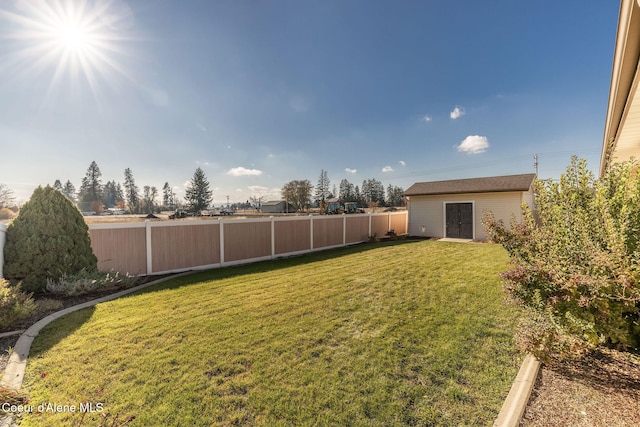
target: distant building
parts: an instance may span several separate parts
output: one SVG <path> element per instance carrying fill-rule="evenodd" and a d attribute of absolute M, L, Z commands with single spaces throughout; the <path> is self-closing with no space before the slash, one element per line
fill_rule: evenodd
<path fill-rule="evenodd" d="M 260 210 L 264 213 L 290 213 L 294 212 L 291 206 L 286 201 L 282 200 L 275 201 L 268 201 L 263 203 Z"/>

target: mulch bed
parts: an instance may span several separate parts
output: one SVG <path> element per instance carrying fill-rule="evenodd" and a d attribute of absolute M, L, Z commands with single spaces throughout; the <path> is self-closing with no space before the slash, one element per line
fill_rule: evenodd
<path fill-rule="evenodd" d="M 591 427 L 640 426 L 640 356 L 607 349 L 601 349 L 591 352 L 578 360 L 566 361 L 542 368 L 521 424 L 522 427 L 582 426 Z"/>

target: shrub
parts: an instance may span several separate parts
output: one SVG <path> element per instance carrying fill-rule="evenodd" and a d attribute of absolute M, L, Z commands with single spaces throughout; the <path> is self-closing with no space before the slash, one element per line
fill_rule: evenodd
<path fill-rule="evenodd" d="M 97 292 L 114 290 L 128 288 L 134 285 L 138 281 L 135 277 L 127 275 L 122 276 L 118 273 L 104 273 L 93 270 L 81 270 L 80 272 L 70 275 L 65 275 L 55 280 L 47 279 L 46 290 L 54 294 L 70 296 L 77 296 Z"/>
<path fill-rule="evenodd" d="M 509 230 L 489 213 L 482 218 L 488 235 L 494 241 L 503 245 L 512 258 L 513 268 L 501 275 L 505 290 L 510 300 L 527 308 L 531 315 L 521 329 L 518 337 L 522 348 L 542 359 L 570 356 L 583 349 L 604 345 L 621 349 L 638 350 L 640 343 L 640 175 L 634 174 L 635 164 L 631 162 L 614 165 L 604 178 L 598 181 L 586 168 L 586 161 L 574 158 L 559 182 L 537 180 L 535 184 L 536 215 L 527 207 L 523 205 L 523 221 L 517 224 L 513 220 Z"/>
<path fill-rule="evenodd" d="M 20 285 L 13 286 L 6 280 L 0 278 L 0 330 L 9 328 L 12 324 L 21 319 L 29 316 L 34 313 L 37 307 L 32 298 L 32 295 L 21 292 Z"/>
<path fill-rule="evenodd" d="M 81 214 L 61 192 L 48 186 L 44 188 L 38 186 L 31 198 L 21 209 L 19 214 L 7 228 L 7 239 L 5 249 L 5 276 L 13 283 L 21 282 L 24 289 L 31 292 L 43 292 L 48 278 L 56 279 L 65 274 L 72 274 L 85 268 L 96 269 L 97 260 L 91 249 L 87 226 Z"/>

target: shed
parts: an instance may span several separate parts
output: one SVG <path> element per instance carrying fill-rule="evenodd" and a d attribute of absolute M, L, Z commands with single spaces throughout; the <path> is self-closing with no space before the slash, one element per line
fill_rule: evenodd
<path fill-rule="evenodd" d="M 498 220 L 502 220 L 508 226 L 512 215 L 518 220 L 522 219 L 521 206 L 523 202 L 533 207 L 533 185 L 535 174 L 514 175 L 415 183 L 404 192 L 408 204 L 409 218 L 409 234 L 413 236 L 483 240 L 487 238 L 481 222 L 484 212 L 491 211 Z"/>
<path fill-rule="evenodd" d="M 262 213 L 289 213 L 293 212 L 292 208 L 290 204 L 283 200 L 278 200 L 276 201 L 269 201 L 262 203 L 261 208 Z"/>

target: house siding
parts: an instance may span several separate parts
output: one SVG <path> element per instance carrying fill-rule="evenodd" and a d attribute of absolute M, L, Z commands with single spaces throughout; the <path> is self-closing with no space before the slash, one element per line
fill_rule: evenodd
<path fill-rule="evenodd" d="M 409 200 L 409 234 L 413 236 L 420 236 L 441 238 L 445 236 L 445 203 L 473 203 L 474 239 L 479 240 L 487 240 L 482 224 L 482 217 L 485 211 L 492 211 L 497 220 L 503 220 L 508 227 L 513 214 L 517 220 L 522 220 L 521 205 L 524 201 L 531 206 L 533 202 L 533 195 L 531 191 L 525 192 L 517 191 L 515 192 L 450 194 L 436 195 L 411 196 Z"/>

